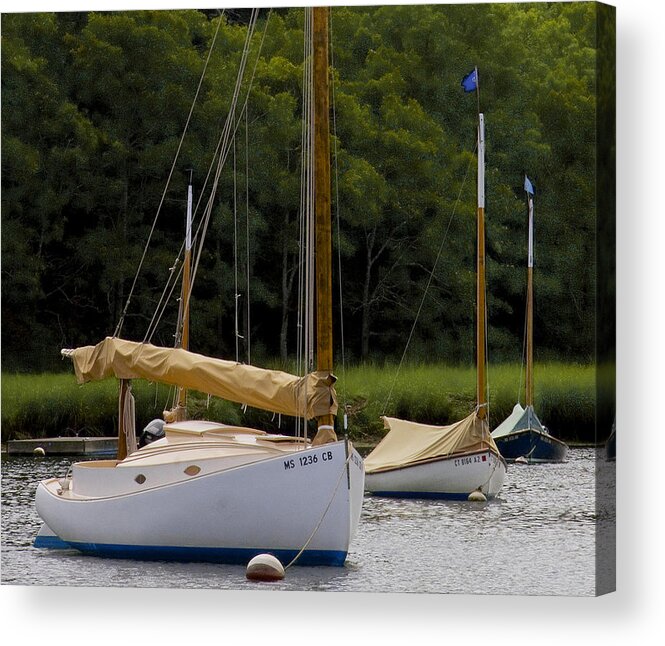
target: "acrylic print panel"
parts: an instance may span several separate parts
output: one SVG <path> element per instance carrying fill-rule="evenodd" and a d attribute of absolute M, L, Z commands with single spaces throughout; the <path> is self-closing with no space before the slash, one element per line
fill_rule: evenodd
<path fill-rule="evenodd" d="M 41 12 L 3 14 L 3 204 L 2 403 L 3 479 L 2 583 L 11 585 L 593 596 L 615 588 L 614 9 L 600 3 L 564 3 L 350 6 L 310 12 L 303 8 Z M 251 581 L 247 563 L 265 553 L 281 562 L 271 582 Z"/>

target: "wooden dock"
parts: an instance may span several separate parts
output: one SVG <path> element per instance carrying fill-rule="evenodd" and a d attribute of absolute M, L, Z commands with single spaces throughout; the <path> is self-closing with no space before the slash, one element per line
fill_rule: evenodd
<path fill-rule="evenodd" d="M 45 455 L 72 455 L 95 456 L 115 456 L 117 452 L 117 437 L 58 437 L 54 438 L 48 438 L 21 440 L 11 440 L 7 442 L 7 455 L 35 455 L 35 450 L 42 449 Z"/>

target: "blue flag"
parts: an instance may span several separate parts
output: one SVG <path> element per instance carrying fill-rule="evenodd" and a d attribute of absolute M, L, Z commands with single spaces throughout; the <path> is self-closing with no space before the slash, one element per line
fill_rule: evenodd
<path fill-rule="evenodd" d="M 461 84 L 465 92 L 472 92 L 477 89 L 478 85 L 477 68 L 473 70 L 462 79 Z"/>
<path fill-rule="evenodd" d="M 528 194 L 533 195 L 535 194 L 534 188 L 531 182 L 528 177 L 525 174 L 524 189 Z"/>

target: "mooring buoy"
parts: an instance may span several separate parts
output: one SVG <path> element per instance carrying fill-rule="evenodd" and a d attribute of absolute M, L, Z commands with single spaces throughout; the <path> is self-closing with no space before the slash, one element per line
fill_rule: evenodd
<path fill-rule="evenodd" d="M 478 489 L 471 492 L 468 497 L 468 501 L 479 502 L 486 502 L 487 500 L 486 496 L 484 495 L 480 489 Z"/>
<path fill-rule="evenodd" d="M 33 455 L 38 456 L 45 456 L 45 450 L 41 447 L 35 447 L 37 448 L 33 449 Z"/>
<path fill-rule="evenodd" d="M 275 581 L 282 580 L 285 575 L 284 568 L 279 560 L 271 554 L 259 554 L 250 560 L 247 566 L 246 573 L 246 579 L 254 581 Z"/>
<path fill-rule="evenodd" d="M 520 456 L 515 459 L 515 463 L 518 464 L 528 464 L 528 459 L 524 456 Z"/>

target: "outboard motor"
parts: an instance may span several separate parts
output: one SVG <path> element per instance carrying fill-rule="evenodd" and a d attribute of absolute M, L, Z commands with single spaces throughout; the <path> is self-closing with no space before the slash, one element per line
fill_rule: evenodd
<path fill-rule="evenodd" d="M 146 445 L 164 437 L 165 435 L 164 428 L 165 422 L 161 419 L 153 419 L 143 430 L 139 438 L 138 445 L 140 448 Z"/>

